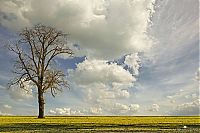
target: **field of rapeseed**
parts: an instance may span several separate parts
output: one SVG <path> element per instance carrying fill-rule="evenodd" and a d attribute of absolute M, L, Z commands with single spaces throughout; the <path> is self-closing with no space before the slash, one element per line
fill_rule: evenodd
<path fill-rule="evenodd" d="M 199 132 L 200 124 L 200 116 L 184 117 L 154 117 L 146 116 L 148 117 L 136 116 L 98 116 L 77 116 L 47 117 L 44 119 L 39 119 L 35 117 L 23 116 L 0 116 L 0 132 L 12 132 L 19 133 L 23 132 L 27 133 L 32 132 L 40 132 L 38 133 L 53 132 L 80 132 L 171 132 L 190 132 L 192 133 Z"/>

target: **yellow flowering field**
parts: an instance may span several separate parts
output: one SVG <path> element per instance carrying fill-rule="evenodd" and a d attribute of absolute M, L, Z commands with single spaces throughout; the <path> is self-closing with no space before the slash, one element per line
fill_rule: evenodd
<path fill-rule="evenodd" d="M 168 117 L 157 116 L 151 117 L 153 116 L 61 116 L 51 117 L 49 116 L 44 119 L 39 119 L 35 117 L 31 116 L 0 116 L 0 132 L 12 132 L 19 133 L 23 132 L 27 133 L 32 132 L 37 132 L 41 133 L 46 132 L 84 132 L 137 132 L 187 132 L 195 133 L 193 132 L 199 132 L 200 124 L 200 116 L 194 116 L 176 117 L 166 116 Z"/>

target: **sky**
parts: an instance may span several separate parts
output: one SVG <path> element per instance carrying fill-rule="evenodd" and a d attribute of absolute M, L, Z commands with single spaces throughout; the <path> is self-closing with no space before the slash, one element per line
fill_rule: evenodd
<path fill-rule="evenodd" d="M 199 87 L 199 1 L 197 0 L 92 0 L 59 0 L 55 1 L 45 0 L 0 0 L 0 115 L 37 115 L 38 111 L 37 94 L 35 88 L 29 85 L 26 88 L 30 91 L 21 90 L 18 86 L 7 90 L 7 84 L 14 76 L 12 72 L 14 61 L 17 58 L 5 47 L 19 39 L 17 33 L 26 27 L 30 27 L 39 23 L 57 28 L 57 29 L 70 34 L 68 38 L 68 45 L 75 53 L 74 57 L 69 57 L 65 55 L 56 58 L 57 67 L 63 70 L 70 85 L 70 90 L 66 88 L 62 93 L 58 93 L 55 98 L 51 96 L 50 92 L 45 93 L 45 115 L 128 115 L 132 116 L 151 115 L 199 115 L 200 100 Z"/>

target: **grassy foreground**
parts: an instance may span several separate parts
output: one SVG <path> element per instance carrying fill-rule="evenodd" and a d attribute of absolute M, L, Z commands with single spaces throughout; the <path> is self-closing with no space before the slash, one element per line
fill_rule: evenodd
<path fill-rule="evenodd" d="M 168 133 L 175 132 L 190 132 L 192 133 L 199 132 L 200 126 L 200 116 L 188 117 L 143 117 L 137 116 L 139 117 L 129 116 L 110 117 L 98 116 L 99 117 L 93 116 L 78 116 L 56 117 L 47 117 L 44 119 L 37 119 L 36 117 L 8 116 L 0 116 L 0 132 L 12 132 L 19 133 L 23 132 L 27 133 L 32 132 L 37 132 L 41 133 L 50 132 L 59 132 L 57 133 L 64 132 L 76 133 L 85 132 L 170 132 Z"/>

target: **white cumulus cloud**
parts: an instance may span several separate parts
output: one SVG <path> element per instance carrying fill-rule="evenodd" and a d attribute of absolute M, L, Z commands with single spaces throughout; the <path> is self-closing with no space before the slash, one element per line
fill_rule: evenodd
<path fill-rule="evenodd" d="M 6 109 L 11 109 L 12 107 L 12 106 L 5 104 L 3 107 Z"/>
<path fill-rule="evenodd" d="M 141 61 L 138 55 L 138 53 L 134 53 L 136 54 L 127 55 L 125 58 L 125 59 L 124 63 L 128 65 L 129 69 L 130 69 L 132 74 L 136 76 L 140 75 L 139 74 L 140 62 Z"/>
<path fill-rule="evenodd" d="M 69 75 L 70 79 L 74 82 L 75 86 L 74 88 L 78 87 L 84 89 L 83 91 L 87 96 L 88 99 L 93 101 L 101 99 L 125 98 L 127 98 L 130 96 L 128 89 L 132 86 L 133 86 L 136 79 L 127 71 L 121 66 L 118 65 L 114 63 L 110 64 L 103 60 L 87 60 L 87 59 L 83 62 L 78 64 L 76 69 L 75 70 L 71 70 L 69 71 Z"/>
<path fill-rule="evenodd" d="M 134 113 L 139 111 L 140 106 L 137 104 L 131 104 L 130 107 L 130 111 Z"/>
<path fill-rule="evenodd" d="M 77 65 L 77 69 L 74 71 L 69 71 L 71 76 L 73 76 L 73 79 L 77 84 L 82 85 L 87 85 L 93 83 L 111 83 L 109 82 L 117 83 L 130 84 L 131 82 L 136 80 L 131 74 L 120 66 L 114 63 L 112 64 L 108 64 L 107 61 L 103 60 L 87 60 L 87 58 L 84 62 L 80 63 Z"/>
<path fill-rule="evenodd" d="M 81 53 L 91 58 L 106 59 L 112 59 L 136 51 L 144 51 L 150 48 L 152 44 L 152 41 L 150 37 L 148 37 L 147 32 L 150 20 L 154 11 L 153 3 L 155 3 L 155 0 L 142 0 L 138 1 L 128 0 L 120 1 L 122 0 L 72 0 L 61 0 L 53 1 L 49 2 L 48 0 L 28 0 L 24 1 L 20 0 L 2 0 L 0 6 L 1 15 L 0 20 L 1 25 L 14 29 L 24 28 L 24 26 L 29 26 L 33 24 L 42 23 L 47 25 L 51 25 L 63 30 L 68 33 L 70 33 L 70 41 L 74 43 L 78 43 L 82 50 L 77 53 Z"/>
<path fill-rule="evenodd" d="M 100 107 L 91 107 L 89 111 L 89 113 L 94 115 L 98 115 L 102 114 L 102 108 Z"/>
<path fill-rule="evenodd" d="M 116 114 L 124 114 L 128 112 L 130 108 L 129 107 L 128 105 L 120 103 L 115 103 L 112 108 L 113 113 Z"/>
<path fill-rule="evenodd" d="M 171 113 L 169 114 L 174 115 L 187 115 L 185 116 L 190 115 L 200 115 L 200 99 L 196 99 L 191 102 L 184 103 L 177 106 L 175 110 L 171 111 Z"/>
<path fill-rule="evenodd" d="M 112 112 L 112 114 L 117 115 L 133 115 L 138 112 L 140 107 L 139 104 L 127 104 L 119 103 L 115 103 L 111 106 L 112 108 L 111 107 L 110 112 Z"/>
<path fill-rule="evenodd" d="M 52 110 L 54 109 L 49 110 L 48 114 L 53 115 L 70 115 L 70 110 L 72 109 L 68 108 L 55 108 L 57 109 Z"/>
<path fill-rule="evenodd" d="M 158 112 L 160 108 L 161 107 L 157 104 L 153 104 L 149 107 L 148 111 L 153 112 Z"/>

